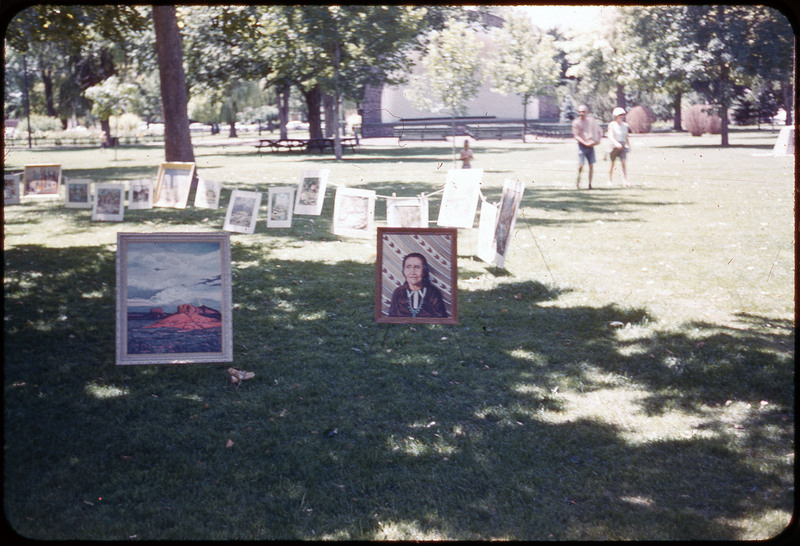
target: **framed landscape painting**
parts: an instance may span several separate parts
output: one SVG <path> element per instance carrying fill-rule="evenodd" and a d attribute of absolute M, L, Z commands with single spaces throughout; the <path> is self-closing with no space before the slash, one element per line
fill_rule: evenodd
<path fill-rule="evenodd" d="M 130 181 L 128 204 L 128 209 L 149 209 L 153 208 L 154 183 L 152 179 L 138 179 Z"/>
<path fill-rule="evenodd" d="M 222 184 L 220 181 L 211 181 L 198 178 L 198 182 L 195 197 L 194 205 L 196 208 L 213 209 L 217 209 L 219 206 Z"/>
<path fill-rule="evenodd" d="M 313 171 L 303 171 L 298 187 L 294 209 L 294 214 L 307 215 L 320 215 L 323 205 L 329 173 L 328 169 Z"/>
<path fill-rule="evenodd" d="M 122 183 L 96 183 L 93 203 L 92 218 L 93 221 L 123 221 L 124 217 L 125 201 L 125 185 Z"/>
<path fill-rule="evenodd" d="M 417 197 L 387 197 L 386 200 L 387 227 L 417 227 L 424 228 L 428 227 L 429 217 L 428 199 L 423 193 Z"/>
<path fill-rule="evenodd" d="M 290 228 L 292 224 L 293 209 L 295 189 L 294 187 L 270 187 L 268 190 L 268 207 L 267 228 Z"/>
<path fill-rule="evenodd" d="M 226 214 L 223 229 L 227 231 L 249 234 L 254 233 L 256 226 L 257 218 L 262 196 L 261 192 L 257 192 L 238 190 L 233 190 Z"/>
<path fill-rule="evenodd" d="M 332 232 L 337 235 L 367 238 L 373 236 L 374 226 L 374 216 L 376 192 L 372 190 L 368 190 L 339 187 L 336 192 L 334 207 L 334 215 Z"/>
<path fill-rule="evenodd" d="M 153 201 L 155 207 L 177 208 L 182 209 L 186 208 L 191 187 L 192 178 L 194 174 L 195 164 L 191 162 L 173 162 L 171 163 L 161 163 L 159 170 L 158 177 L 154 191 Z"/>
<path fill-rule="evenodd" d="M 13 173 L 11 174 L 4 174 L 4 204 L 20 204 L 20 180 L 23 173 Z"/>
<path fill-rule="evenodd" d="M 443 226 L 462 228 L 473 228 L 480 192 L 480 187 L 483 171 L 482 169 L 452 169 L 448 172 L 439 212 L 437 224 Z"/>
<path fill-rule="evenodd" d="M 70 208 L 83 208 L 87 209 L 93 207 L 93 203 L 91 190 L 92 182 L 88 179 L 67 179 L 65 182 L 65 207 Z"/>
<path fill-rule="evenodd" d="M 433 323 L 456 324 L 458 320 L 457 274 L 457 228 L 399 228 L 379 227 L 377 237 L 376 281 L 374 319 L 378 323 Z"/>
<path fill-rule="evenodd" d="M 49 165 L 24 165 L 24 187 L 23 196 L 28 197 L 57 197 L 60 195 L 61 173 L 61 164 L 51 164 Z"/>
<path fill-rule="evenodd" d="M 233 361 L 230 239 L 227 233 L 118 233 L 116 264 L 116 365 L 145 364 L 177 364 Z"/>

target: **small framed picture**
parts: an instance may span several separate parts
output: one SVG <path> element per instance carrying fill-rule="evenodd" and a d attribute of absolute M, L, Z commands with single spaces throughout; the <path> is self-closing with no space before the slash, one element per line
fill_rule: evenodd
<path fill-rule="evenodd" d="M 462 228 L 472 228 L 473 226 L 480 194 L 480 187 L 483 169 L 452 169 L 448 172 L 441 203 L 437 224 L 443 226 Z"/>
<path fill-rule="evenodd" d="M 154 184 L 152 179 L 137 179 L 130 181 L 129 190 L 128 209 L 153 209 Z"/>
<path fill-rule="evenodd" d="M 92 218 L 93 221 L 123 221 L 124 217 L 125 201 L 125 183 L 96 183 L 93 203 Z"/>
<path fill-rule="evenodd" d="M 376 195 L 376 191 L 342 187 L 338 187 L 335 196 L 332 232 L 336 235 L 368 238 L 374 235 L 374 215 Z"/>
<path fill-rule="evenodd" d="M 7 174 L 4 174 L 4 204 L 20 204 L 20 184 L 22 173 L 11 173 Z"/>
<path fill-rule="evenodd" d="M 233 361 L 230 241 L 228 233 L 118 233 L 116 265 L 116 365 L 147 364 L 177 364 Z"/>
<path fill-rule="evenodd" d="M 294 214 L 307 215 L 320 215 L 323 205 L 329 173 L 329 169 L 324 169 L 313 171 L 303 171 L 298 187 L 294 209 Z"/>
<path fill-rule="evenodd" d="M 429 219 L 429 213 L 428 198 L 423 194 L 416 197 L 386 197 L 387 227 L 415 227 L 424 228 L 428 227 Z"/>
<path fill-rule="evenodd" d="M 494 237 L 495 255 L 494 262 L 499 267 L 503 267 L 513 234 L 515 224 L 524 189 L 524 181 L 506 179 L 504 185 L 498 212 L 497 217 L 497 222 Z"/>
<path fill-rule="evenodd" d="M 153 201 L 155 207 L 162 207 L 184 209 L 186 208 L 191 187 L 192 178 L 194 174 L 195 164 L 191 162 L 173 162 L 171 163 L 162 163 L 159 168 L 158 177 L 154 191 Z"/>
<path fill-rule="evenodd" d="M 196 208 L 211 209 L 217 209 L 219 206 L 222 184 L 220 181 L 211 181 L 200 178 L 199 177 L 195 196 L 194 205 Z"/>
<path fill-rule="evenodd" d="M 238 190 L 233 190 L 231 196 L 225 217 L 223 229 L 227 231 L 249 234 L 253 234 L 256 227 L 257 218 L 262 196 L 261 192 L 257 192 Z"/>
<path fill-rule="evenodd" d="M 292 224 L 293 208 L 295 191 L 295 187 L 270 187 L 268 190 L 268 207 L 267 228 L 290 228 Z"/>
<path fill-rule="evenodd" d="M 24 166 L 24 189 L 23 196 L 28 197 L 60 197 L 61 171 L 61 164 L 51 164 L 49 165 L 28 165 Z"/>
<path fill-rule="evenodd" d="M 66 179 L 64 185 L 66 190 L 65 197 L 65 207 L 70 208 L 81 208 L 88 209 L 93 207 L 92 192 L 91 193 L 92 182 L 88 179 Z"/>
<path fill-rule="evenodd" d="M 456 324 L 458 320 L 457 275 L 457 228 L 399 228 L 379 227 L 377 237 L 376 284 L 374 317 L 376 323 L 433 323 Z"/>

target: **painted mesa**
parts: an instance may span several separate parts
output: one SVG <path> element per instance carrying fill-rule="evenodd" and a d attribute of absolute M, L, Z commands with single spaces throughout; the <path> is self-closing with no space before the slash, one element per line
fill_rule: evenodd
<path fill-rule="evenodd" d="M 187 303 L 179 305 L 174 313 L 166 313 L 162 308 L 156 307 L 144 312 L 129 311 L 127 316 L 128 320 L 128 337 L 127 346 L 129 354 L 222 352 L 222 324 L 220 311 L 204 305 L 196 306 Z"/>

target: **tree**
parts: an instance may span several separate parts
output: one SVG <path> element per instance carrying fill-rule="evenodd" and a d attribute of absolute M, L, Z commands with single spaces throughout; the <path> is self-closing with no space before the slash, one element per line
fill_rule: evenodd
<path fill-rule="evenodd" d="M 101 83 L 87 89 L 85 94 L 93 103 L 91 112 L 100 119 L 103 133 L 103 144 L 108 147 L 112 146 L 114 142 L 109 121 L 112 115 L 119 115 L 128 109 L 137 98 L 138 92 L 137 88 L 132 84 L 121 82 L 118 77 L 112 76 Z"/>
<path fill-rule="evenodd" d="M 161 87 L 162 107 L 164 118 L 165 158 L 167 162 L 194 162 L 194 155 L 191 140 L 187 110 L 188 94 L 182 60 L 181 37 L 177 21 L 175 7 L 158 5 L 152 8 Z"/>
<path fill-rule="evenodd" d="M 685 29 L 692 24 L 687 19 L 688 14 L 682 6 L 637 6 L 619 8 L 621 13 L 620 24 L 630 57 L 631 64 L 637 77 L 630 80 L 630 85 L 642 91 L 658 90 L 672 97 L 673 130 L 682 131 L 682 97 L 691 90 L 689 75 L 697 61 L 696 55 L 697 47 Z"/>
<path fill-rule="evenodd" d="M 444 30 L 431 32 L 427 54 L 422 57 L 421 62 L 426 70 L 425 75 L 412 84 L 409 95 L 413 103 L 419 108 L 437 112 L 445 112 L 451 116 L 453 128 L 453 155 L 455 163 L 455 117 L 466 114 L 467 102 L 476 96 L 480 85 L 481 61 L 480 57 L 482 46 L 475 35 L 475 31 L 465 23 L 458 21 L 450 23 Z"/>
<path fill-rule="evenodd" d="M 510 18 L 503 27 L 494 31 L 494 42 L 498 48 L 498 56 L 488 63 L 490 77 L 494 85 L 493 91 L 506 95 L 514 94 L 520 97 L 523 110 L 523 140 L 527 130 L 527 106 L 531 99 L 554 89 L 560 79 L 560 67 L 556 62 L 557 52 L 553 44 L 554 40 L 553 36 L 543 33 L 531 23 L 527 17 L 516 16 Z"/>

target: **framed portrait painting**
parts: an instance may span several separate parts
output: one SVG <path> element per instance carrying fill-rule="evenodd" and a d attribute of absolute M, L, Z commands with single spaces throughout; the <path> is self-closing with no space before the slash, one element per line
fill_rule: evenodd
<path fill-rule="evenodd" d="M 28 197 L 59 197 L 60 193 L 61 175 L 61 164 L 51 164 L 49 165 L 24 165 L 24 187 L 23 196 Z"/>
<path fill-rule="evenodd" d="M 429 212 L 428 199 L 423 193 L 416 197 L 398 197 L 394 196 L 386 198 L 387 227 L 413 227 L 424 228 L 428 227 L 429 217 Z"/>
<path fill-rule="evenodd" d="M 295 199 L 294 214 L 307 215 L 320 215 L 323 205 L 329 173 L 329 169 L 323 169 L 312 171 L 303 171 L 299 182 Z"/>
<path fill-rule="evenodd" d="M 177 364 L 232 361 L 232 304 L 230 250 L 230 237 L 228 233 L 118 233 L 116 264 L 116 365 L 145 364 Z"/>
<path fill-rule="evenodd" d="M 4 205 L 13 204 L 20 204 L 20 181 L 23 173 L 10 173 L 8 174 L 4 174 Z"/>
<path fill-rule="evenodd" d="M 472 228 L 473 226 L 480 194 L 480 187 L 483 169 L 452 169 L 448 171 L 437 222 L 438 226 L 444 226 L 460 228 Z"/>
<path fill-rule="evenodd" d="M 149 209 L 153 208 L 154 183 L 152 179 L 137 179 L 130 182 L 129 186 L 128 209 Z"/>
<path fill-rule="evenodd" d="M 91 189 L 93 183 L 88 179 L 66 179 L 64 183 L 65 189 L 65 207 L 70 208 L 79 208 L 88 209 L 93 207 L 93 202 Z"/>
<path fill-rule="evenodd" d="M 217 209 L 219 206 L 222 184 L 220 181 L 211 181 L 200 178 L 199 177 L 195 196 L 194 205 L 196 208 L 213 209 Z"/>
<path fill-rule="evenodd" d="M 121 183 L 99 183 L 95 184 L 95 190 L 93 202 L 92 217 L 92 221 L 123 221 L 124 217 L 125 201 L 125 184 Z"/>
<path fill-rule="evenodd" d="M 399 228 L 379 227 L 377 237 L 376 283 L 374 318 L 376 323 L 433 323 L 456 324 L 458 320 L 457 275 L 457 228 Z"/>
<path fill-rule="evenodd" d="M 191 183 L 194 175 L 195 163 L 188 162 L 161 163 L 159 170 L 153 197 L 154 207 L 160 207 L 184 209 L 186 208 L 191 187 Z"/>
<path fill-rule="evenodd" d="M 256 226 L 257 218 L 262 196 L 261 192 L 257 192 L 238 190 L 233 190 L 231 196 L 226 215 L 223 228 L 226 231 L 249 234 L 254 233 Z"/>
<path fill-rule="evenodd" d="M 336 191 L 332 232 L 336 235 L 370 238 L 373 234 L 374 228 L 374 215 L 376 195 L 376 191 L 342 187 L 338 187 Z"/>
<path fill-rule="evenodd" d="M 293 208 L 295 191 L 295 187 L 270 187 L 268 190 L 268 205 L 267 228 L 290 228 L 292 224 Z"/>

